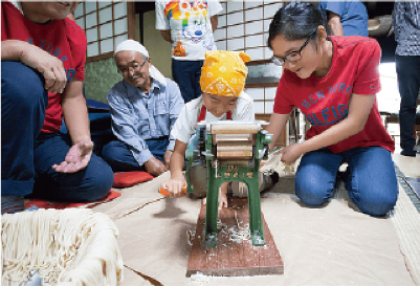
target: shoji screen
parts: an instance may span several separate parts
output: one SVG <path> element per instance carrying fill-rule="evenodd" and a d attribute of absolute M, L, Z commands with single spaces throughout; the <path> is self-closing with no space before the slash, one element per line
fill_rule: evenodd
<path fill-rule="evenodd" d="M 87 49 L 87 62 L 110 57 L 112 55 L 115 45 L 126 39 L 131 38 L 130 36 L 131 30 L 134 14 L 132 10 L 132 2 L 112 1 L 114 2 L 95 2 L 90 1 L 86 2 L 80 2 L 74 14 L 76 19 L 77 24 L 85 30 L 88 44 Z"/>
<path fill-rule="evenodd" d="M 266 41 L 268 33 L 268 27 L 271 20 L 276 12 L 282 5 L 279 1 L 268 0 L 252 1 L 245 1 L 235 1 L 221 2 L 224 9 L 218 16 L 219 22 L 218 28 L 215 33 L 215 39 L 218 49 L 227 50 L 244 51 L 248 53 L 253 61 L 269 60 L 273 53 L 267 48 Z"/>
<path fill-rule="evenodd" d="M 246 0 L 220 2 L 224 9 L 219 15 L 218 28 L 215 32 L 215 39 L 217 47 L 221 50 L 244 51 L 251 57 L 251 61 L 248 65 L 249 71 L 246 88 L 246 92 L 254 99 L 255 109 L 257 114 L 272 114 L 273 108 L 274 100 L 278 79 L 281 75 L 281 69 L 276 73 L 276 77 L 267 76 L 273 81 L 267 81 L 266 74 L 272 73 L 274 67 L 271 66 L 270 59 L 272 56 L 272 51 L 267 47 L 268 27 L 274 15 L 283 5 L 279 1 L 267 0 L 252 1 Z M 257 77 L 251 79 L 252 75 Z"/>

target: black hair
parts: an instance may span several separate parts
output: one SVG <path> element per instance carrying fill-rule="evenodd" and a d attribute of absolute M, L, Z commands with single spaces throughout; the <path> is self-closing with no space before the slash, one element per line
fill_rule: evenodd
<path fill-rule="evenodd" d="M 328 33 L 329 30 L 325 16 L 311 3 L 307 2 L 297 2 L 289 2 L 277 11 L 269 27 L 269 36 L 267 42 L 269 48 L 272 49 L 271 42 L 277 35 L 283 34 L 286 39 L 290 41 L 296 40 L 307 39 L 315 33 L 315 37 L 317 34 L 317 29 L 319 25 L 324 26 Z"/>

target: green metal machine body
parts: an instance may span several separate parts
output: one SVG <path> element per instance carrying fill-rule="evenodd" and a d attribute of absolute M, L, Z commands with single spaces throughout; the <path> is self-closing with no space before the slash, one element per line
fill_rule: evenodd
<path fill-rule="evenodd" d="M 259 168 L 261 159 L 267 159 L 268 151 L 268 145 L 272 140 L 272 135 L 261 128 L 261 124 L 266 122 L 257 122 L 222 121 L 213 123 L 199 123 L 197 127 L 197 133 L 191 138 L 186 152 L 187 166 L 187 170 L 186 179 L 188 184 L 187 191 L 191 193 L 193 189 L 191 182 L 190 171 L 193 164 L 205 164 L 207 168 L 207 201 L 205 226 L 203 236 L 203 246 L 207 248 L 214 248 L 217 244 L 217 231 L 218 203 L 219 189 L 222 183 L 236 181 L 244 182 L 248 188 L 248 199 L 250 218 L 249 226 L 251 239 L 254 246 L 260 246 L 265 245 L 264 233 L 261 215 L 259 184 Z M 217 135 L 218 131 L 233 139 L 235 135 L 243 136 L 237 140 L 243 140 L 247 138 L 247 144 L 249 151 L 246 156 L 240 156 L 235 158 L 235 155 L 229 155 L 230 151 L 219 151 Z M 238 148 L 235 148 L 235 138 L 229 144 L 233 149 L 240 149 L 243 144 L 238 144 Z M 223 154 L 227 154 L 226 158 Z"/>

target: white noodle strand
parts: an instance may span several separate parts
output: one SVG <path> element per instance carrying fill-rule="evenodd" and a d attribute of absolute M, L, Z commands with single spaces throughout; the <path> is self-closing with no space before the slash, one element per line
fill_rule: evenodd
<path fill-rule="evenodd" d="M 38 270 L 40 275 L 44 280 L 44 285 L 118 285 L 122 280 L 123 263 L 117 241 L 118 231 L 114 223 L 104 214 L 85 209 L 47 210 L 41 209 L 36 211 L 2 215 L 2 285 L 17 285 L 28 280 L 27 276 L 31 270 Z"/>

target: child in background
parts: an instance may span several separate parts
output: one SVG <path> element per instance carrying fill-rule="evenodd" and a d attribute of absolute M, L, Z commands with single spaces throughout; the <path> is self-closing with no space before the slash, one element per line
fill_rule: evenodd
<path fill-rule="evenodd" d="M 184 162 L 184 157 L 190 137 L 195 131 L 197 123 L 204 120 L 207 122 L 216 122 L 222 120 L 254 121 L 254 108 L 252 98 L 243 91 L 248 70 L 244 63 L 249 61 L 250 57 L 246 54 L 242 52 L 218 51 L 208 51 L 205 55 L 205 61 L 203 65 L 200 81 L 202 92 L 202 96 L 187 103 L 182 110 L 173 128 L 171 133 L 176 139 L 174 150 L 171 160 L 170 168 L 171 172 L 171 177 L 168 181 L 164 182 L 162 187 L 168 190 L 171 197 L 183 197 L 182 188 L 187 183 L 182 173 Z M 197 197 L 204 197 L 207 188 L 206 175 L 206 171 L 204 166 L 197 166 L 192 168 L 191 172 L 191 176 L 194 193 Z M 219 199 L 219 210 L 223 207 L 227 207 L 227 200 L 226 196 L 230 182 L 221 184 Z M 232 187 L 232 191 L 236 194 L 235 189 L 240 189 Z"/>

